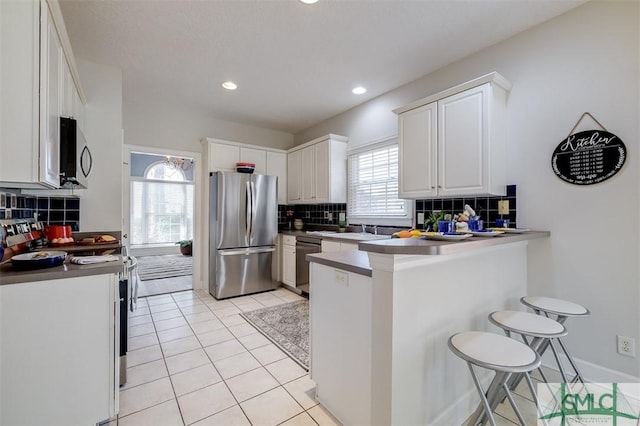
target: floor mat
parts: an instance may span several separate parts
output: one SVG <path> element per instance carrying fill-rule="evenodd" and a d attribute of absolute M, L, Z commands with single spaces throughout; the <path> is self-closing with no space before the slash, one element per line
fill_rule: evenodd
<path fill-rule="evenodd" d="M 142 256 L 138 258 L 138 271 L 141 281 L 145 281 L 188 275 L 192 275 L 193 265 L 193 260 L 192 256 L 186 256 L 180 255 Z"/>
<path fill-rule="evenodd" d="M 241 315 L 259 331 L 286 353 L 295 361 L 308 371 L 309 367 L 309 304 L 308 299 L 284 304 L 243 313 Z"/>

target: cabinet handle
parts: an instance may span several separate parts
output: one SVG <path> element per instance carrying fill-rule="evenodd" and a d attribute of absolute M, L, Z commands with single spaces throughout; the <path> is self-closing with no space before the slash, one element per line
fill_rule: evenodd
<path fill-rule="evenodd" d="M 431 186 L 431 189 L 435 189 L 435 186 Z"/>
<path fill-rule="evenodd" d="M 438 188 L 441 189 L 442 189 L 442 185 L 438 185 Z"/>

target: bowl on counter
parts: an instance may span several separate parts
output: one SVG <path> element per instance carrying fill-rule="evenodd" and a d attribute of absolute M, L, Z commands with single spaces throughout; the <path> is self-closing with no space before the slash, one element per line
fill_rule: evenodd
<path fill-rule="evenodd" d="M 67 257 L 67 253 L 63 251 L 44 251 L 40 252 L 36 252 L 20 254 L 16 255 L 11 258 L 11 262 L 14 269 L 19 270 L 30 270 L 48 268 L 62 265 Z"/>

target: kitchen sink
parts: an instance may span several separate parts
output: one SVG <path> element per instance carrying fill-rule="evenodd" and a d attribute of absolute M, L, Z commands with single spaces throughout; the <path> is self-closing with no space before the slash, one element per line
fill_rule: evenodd
<path fill-rule="evenodd" d="M 388 235 L 380 235 L 368 233 L 342 233 L 336 234 L 329 235 L 336 238 L 354 240 L 360 241 L 377 240 L 388 239 L 391 237 Z"/>

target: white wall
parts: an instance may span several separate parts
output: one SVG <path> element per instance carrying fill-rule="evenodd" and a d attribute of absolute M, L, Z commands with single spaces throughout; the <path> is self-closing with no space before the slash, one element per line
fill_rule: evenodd
<path fill-rule="evenodd" d="M 392 109 L 492 71 L 498 71 L 514 84 L 508 101 L 509 115 L 509 182 L 517 185 L 519 225 L 552 231 L 548 242 L 531 244 L 529 251 L 529 294 L 560 297 L 584 304 L 592 311 L 591 318 L 568 320 L 569 335 L 567 341 L 575 357 L 601 367 L 636 376 L 640 375 L 639 359 L 616 354 L 616 334 L 634 337 L 640 345 L 640 275 L 638 267 L 640 256 L 638 145 L 639 135 L 639 30 L 640 12 L 637 2 L 593 1 L 563 15 L 462 60 L 309 129 L 295 135 L 295 143 L 299 144 L 330 132 L 349 136 L 350 148 L 397 133 L 397 121 Z M 611 132 L 619 136 L 627 146 L 629 157 L 621 172 L 606 182 L 582 188 L 564 183 L 553 174 L 550 164 L 552 152 L 585 111 L 589 111 Z M 601 369 L 592 371 L 592 378 L 604 381 L 614 378 Z M 588 121 L 581 129 L 596 127 Z"/>
<path fill-rule="evenodd" d="M 84 132 L 93 157 L 93 167 L 89 180 L 89 188 L 82 193 L 80 225 L 82 231 L 106 231 L 122 229 L 122 76 L 120 69 L 77 59 L 77 63 L 80 77 L 87 100 L 85 108 L 85 127 Z"/>
<path fill-rule="evenodd" d="M 293 146 L 293 135 L 285 132 L 255 127 L 218 119 L 204 115 L 200 112 L 194 111 L 155 101 L 137 102 L 130 100 L 125 97 L 124 107 L 125 143 L 138 146 L 149 146 L 198 152 L 202 151 L 200 143 L 201 139 L 209 137 L 281 149 L 287 149 Z"/>

